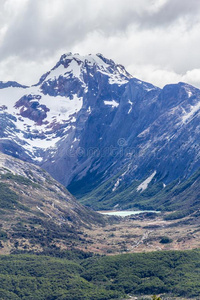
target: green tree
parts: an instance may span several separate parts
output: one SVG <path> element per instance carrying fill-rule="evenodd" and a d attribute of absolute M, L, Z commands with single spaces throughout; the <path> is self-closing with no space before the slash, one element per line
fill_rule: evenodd
<path fill-rule="evenodd" d="M 163 300 L 161 298 L 156 296 L 157 295 L 153 295 L 152 298 L 152 300 Z"/>

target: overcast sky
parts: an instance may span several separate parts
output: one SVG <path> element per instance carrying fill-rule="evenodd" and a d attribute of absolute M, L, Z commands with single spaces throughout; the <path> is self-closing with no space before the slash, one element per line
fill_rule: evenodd
<path fill-rule="evenodd" d="M 123 64 L 132 75 L 142 80 L 150 82 L 161 87 L 168 83 L 184 81 L 200 88 L 200 1 L 195 0 L 65 0 L 0 0 L 0 81 L 15 80 L 23 84 L 33 84 L 37 82 L 40 76 L 54 66 L 62 54 L 68 52 L 77 52 L 81 54 L 100 53 L 118 63 Z"/>

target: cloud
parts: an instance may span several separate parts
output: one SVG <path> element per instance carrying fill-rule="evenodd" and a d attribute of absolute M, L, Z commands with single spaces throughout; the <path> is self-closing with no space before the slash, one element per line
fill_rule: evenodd
<path fill-rule="evenodd" d="M 95 2 L 92 0 L 42 0 L 6 0 L 4 6 L 4 10 L 8 17 L 7 32 L 4 38 L 4 42 L 0 50 L 0 56 L 4 57 L 11 54 L 25 56 L 35 57 L 42 53 L 46 54 L 56 50 L 61 47 L 71 47 L 79 41 L 83 40 L 88 34 L 98 30 L 103 34 L 107 36 L 111 36 L 120 33 L 125 33 L 129 26 L 134 25 L 145 28 L 163 26 L 167 23 L 172 23 L 172 21 L 176 21 L 179 17 L 197 13 L 200 7 L 197 0 L 184 1 L 176 0 L 163 1 L 159 0 L 155 1 L 143 0 L 131 1 L 133 0 L 102 0 Z"/>
<path fill-rule="evenodd" d="M 200 10 L 200 4 L 198 1 L 194 0 L 187 1 L 185 0 L 165 0 L 167 1 L 153 1 L 154 5 L 153 7 L 158 8 L 157 10 L 152 10 L 152 13 L 151 11 L 140 20 L 142 25 L 142 26 L 161 27 L 171 26 L 173 23 L 178 21 L 182 19 L 186 22 L 188 22 L 188 26 L 190 26 L 195 22 L 194 18 L 198 17 L 198 14 Z M 160 5 L 158 5 L 159 3 L 160 2 Z"/>
<path fill-rule="evenodd" d="M 198 18 L 200 7 L 200 2 L 195 0 L 106 0 L 24 0 L 1 0 L 0 8 L 0 75 L 3 80 L 13 79 L 30 84 L 37 81 L 39 77 L 56 63 L 62 53 L 70 51 L 80 52 L 81 54 L 102 52 L 106 56 L 126 66 L 133 75 L 161 86 L 172 81 L 185 79 L 200 86 L 200 75 L 198 71 L 200 67 L 199 55 L 200 49 L 199 35 L 200 25 Z"/>
<path fill-rule="evenodd" d="M 77 52 L 81 49 L 84 54 L 89 51 L 93 53 L 103 51 L 104 55 L 110 57 L 117 62 L 123 64 L 132 75 L 146 81 L 148 81 L 162 87 L 166 84 L 185 80 L 186 82 L 200 86 L 200 76 L 198 81 L 197 75 L 193 80 L 194 71 L 189 78 L 186 74 L 189 70 L 190 72 L 194 69 L 200 69 L 199 53 L 200 49 L 199 38 L 200 23 L 196 24 L 195 28 L 186 29 L 184 22 L 180 22 L 177 26 L 172 26 L 166 31 L 161 28 L 147 29 L 141 31 L 135 26 L 131 26 L 126 32 L 126 34 L 119 34 L 114 36 L 108 37 L 98 32 L 95 32 L 87 36 L 85 40 L 77 44 L 73 47 L 73 51 Z"/>

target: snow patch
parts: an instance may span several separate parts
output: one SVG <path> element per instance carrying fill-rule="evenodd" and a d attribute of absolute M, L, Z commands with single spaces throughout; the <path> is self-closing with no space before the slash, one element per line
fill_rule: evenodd
<path fill-rule="evenodd" d="M 109 66 L 109 65 L 102 60 L 98 54 L 96 55 L 91 54 L 87 55 L 79 55 L 78 53 L 72 54 L 73 53 L 69 53 L 65 54 L 66 57 L 64 58 L 71 60 L 75 60 L 83 63 L 86 62 L 87 62 L 87 64 L 91 65 L 96 64 L 100 65 L 100 66 L 105 68 Z"/>
<path fill-rule="evenodd" d="M 91 113 L 91 107 L 89 105 L 89 109 L 88 107 L 87 111 L 90 115 Z"/>
<path fill-rule="evenodd" d="M 109 80 L 109 84 L 117 84 L 118 86 L 123 85 L 129 82 L 127 81 L 129 80 L 124 79 L 126 78 L 121 77 L 118 75 L 114 75 L 110 77 Z"/>
<path fill-rule="evenodd" d="M 130 107 L 128 113 L 129 115 L 131 112 L 133 107 L 132 106 L 133 104 L 129 99 L 128 102 L 130 105 Z"/>
<path fill-rule="evenodd" d="M 121 180 L 120 179 L 119 177 L 118 179 L 114 185 L 113 190 L 112 188 L 113 193 L 117 188 L 119 185 Z"/>
<path fill-rule="evenodd" d="M 67 72 L 69 71 L 65 68 L 64 67 L 63 65 L 60 65 L 56 68 L 51 70 L 49 74 L 46 78 L 45 81 L 54 80 L 58 78 L 59 76 L 68 77 L 70 72 Z"/>
<path fill-rule="evenodd" d="M 15 137 L 17 143 L 24 140 L 25 142 L 24 148 L 30 153 L 34 156 L 35 148 L 46 149 L 46 148 L 55 147 L 56 143 L 60 140 L 60 137 L 57 137 L 55 131 L 52 131 L 52 127 L 63 124 L 65 125 L 76 122 L 76 114 L 81 110 L 83 103 L 83 98 L 73 94 L 73 99 L 71 99 L 59 96 L 53 97 L 48 95 L 44 95 L 39 89 L 38 87 L 32 87 L 24 89 L 20 88 L 8 87 L 10 88 L 0 89 L 0 107 L 3 107 L 3 112 L 16 116 L 16 120 L 13 120 L 14 125 L 15 123 L 16 128 L 14 132 L 9 132 L 9 136 Z M 44 105 L 49 109 L 46 114 L 47 114 L 46 118 L 43 120 L 43 124 L 39 125 L 33 121 L 20 115 L 20 108 L 16 108 L 15 105 L 18 100 L 25 95 L 29 95 L 38 96 L 37 99 L 40 105 Z M 41 161 L 41 158 L 37 157 L 36 160 Z M 35 99 L 30 101 L 31 102 L 37 101 Z M 28 134 L 28 138 L 23 136 Z"/>
<path fill-rule="evenodd" d="M 52 97 L 47 95 L 43 95 L 40 101 L 40 104 L 43 104 L 47 106 L 50 110 L 47 114 L 47 118 L 44 120 L 51 122 L 53 118 L 56 118 L 56 121 L 59 122 L 68 120 L 72 115 L 78 112 L 82 108 L 83 102 L 83 101 L 82 97 L 77 97 L 77 95 L 73 95 L 73 99 L 71 100 L 67 98 L 60 96 Z"/>
<path fill-rule="evenodd" d="M 137 187 L 137 192 L 140 192 L 138 191 L 143 192 L 146 188 L 147 190 L 147 188 L 149 184 L 152 180 L 156 174 L 156 171 L 154 171 L 150 176 Z"/>
<path fill-rule="evenodd" d="M 191 106 L 191 109 L 189 113 L 184 114 L 184 116 L 182 118 L 183 123 L 184 123 L 189 119 L 194 116 L 194 115 L 200 108 L 200 101 L 199 103 L 195 104 L 197 105 Z"/>
<path fill-rule="evenodd" d="M 137 136 L 141 138 L 144 137 L 149 134 L 150 130 L 150 127 L 148 127 L 148 128 L 141 132 L 141 133 Z"/>
<path fill-rule="evenodd" d="M 194 94 L 190 91 L 187 91 L 189 99 L 192 95 Z"/>
<path fill-rule="evenodd" d="M 119 103 L 118 103 L 114 100 L 110 101 L 104 101 L 105 106 L 106 105 L 109 105 L 113 107 L 114 109 L 114 107 L 118 107 L 119 105 Z"/>
<path fill-rule="evenodd" d="M 130 162 L 127 168 L 124 173 L 122 173 L 120 177 L 119 177 L 114 185 L 113 189 L 111 190 L 114 192 L 116 190 L 120 183 L 123 179 L 126 174 L 127 174 L 130 169 L 131 164 Z"/>

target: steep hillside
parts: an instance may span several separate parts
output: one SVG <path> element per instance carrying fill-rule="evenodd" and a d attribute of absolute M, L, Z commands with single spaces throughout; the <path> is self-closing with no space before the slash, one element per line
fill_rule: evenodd
<path fill-rule="evenodd" d="M 66 248 L 74 243 L 78 238 L 78 233 L 82 227 L 88 227 L 92 224 L 103 224 L 104 220 L 102 216 L 81 206 L 65 188 L 57 182 L 45 171 L 41 168 L 0 153 L 0 214 L 1 218 L 0 227 L 0 238 L 2 251 L 9 251 L 15 249 L 21 249 L 41 251 L 46 248 L 57 247 L 62 247 Z"/>
<path fill-rule="evenodd" d="M 85 205 L 94 207 L 96 209 L 110 209 L 114 207 L 118 209 L 127 209 L 131 208 L 140 209 L 149 209 L 165 211 L 173 211 L 175 210 L 181 212 L 176 216 L 180 215 L 189 214 L 193 211 L 200 209 L 200 169 L 188 178 L 183 181 L 179 178 L 166 186 L 161 182 L 157 182 L 155 178 L 153 178 L 155 174 L 143 181 L 134 181 L 129 185 L 122 181 L 120 188 L 116 189 L 112 188 L 120 176 L 119 174 L 105 182 L 89 193 L 81 197 L 81 194 L 79 200 Z"/>

